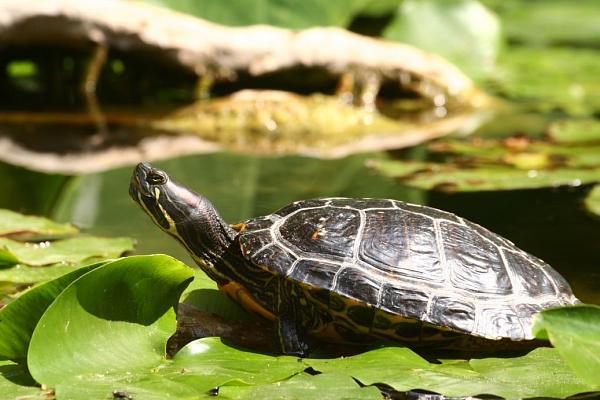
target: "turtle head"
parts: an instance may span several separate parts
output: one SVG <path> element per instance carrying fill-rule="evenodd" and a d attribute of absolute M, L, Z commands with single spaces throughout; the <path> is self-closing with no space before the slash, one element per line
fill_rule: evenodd
<path fill-rule="evenodd" d="M 147 163 L 141 163 L 136 166 L 131 179 L 129 190 L 130 195 L 160 228 L 181 242 L 199 266 L 212 278 L 219 281 L 229 280 L 216 270 L 216 266 L 225 252 L 233 242 L 236 233 L 221 217 L 216 209 L 206 197 L 197 194 L 173 181 L 167 173 Z"/>

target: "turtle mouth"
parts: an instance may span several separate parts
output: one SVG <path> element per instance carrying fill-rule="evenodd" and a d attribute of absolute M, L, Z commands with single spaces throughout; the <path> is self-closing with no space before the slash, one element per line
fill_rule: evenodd
<path fill-rule="evenodd" d="M 146 178 L 148 174 L 152 169 L 151 165 L 147 163 L 139 163 L 134 170 L 130 182 L 129 191 L 130 195 L 135 201 L 139 201 L 138 197 L 140 194 L 146 196 L 151 196 L 150 188 L 147 183 Z"/>
<path fill-rule="evenodd" d="M 135 201 L 139 201 L 138 196 L 138 195 L 142 193 L 142 191 L 140 183 L 138 179 L 134 174 L 131 178 L 129 188 L 129 193 L 131 198 Z"/>

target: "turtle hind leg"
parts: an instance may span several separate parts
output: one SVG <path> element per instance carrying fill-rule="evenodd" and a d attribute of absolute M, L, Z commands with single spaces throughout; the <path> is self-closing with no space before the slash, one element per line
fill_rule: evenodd
<path fill-rule="evenodd" d="M 303 358 L 308 356 L 312 347 L 312 346 L 306 334 L 298 327 L 297 320 L 287 315 L 280 315 L 276 322 L 276 332 L 280 347 L 282 353 L 287 355 L 300 357 Z"/>

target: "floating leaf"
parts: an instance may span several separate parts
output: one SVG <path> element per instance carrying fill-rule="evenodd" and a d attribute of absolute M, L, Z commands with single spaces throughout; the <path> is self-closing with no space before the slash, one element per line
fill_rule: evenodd
<path fill-rule="evenodd" d="M 17 298 L 0 310 L 0 353 L 0 357 L 19 361 L 23 361 L 26 357 L 31 336 L 40 318 L 57 296 L 70 284 L 84 274 L 104 264 L 96 263 L 78 269 L 56 279 L 25 291 Z"/>
<path fill-rule="evenodd" d="M 57 398 L 103 398 L 111 395 L 113 390 L 125 391 L 136 398 L 155 399 L 170 397 L 181 399 L 196 399 L 223 385 L 265 385 L 286 380 L 307 368 L 299 359 L 286 356 L 276 357 L 234 349 L 225 345 L 217 338 L 204 338 L 190 343 L 186 346 L 170 360 L 156 358 L 156 362 L 151 363 L 149 359 L 142 363 L 138 358 L 138 353 L 131 353 L 129 359 L 116 360 L 108 367 L 100 365 L 95 372 L 90 369 L 85 375 L 74 376 L 64 375 L 64 379 L 56 386 Z M 103 352 L 97 347 L 85 353 L 95 359 L 102 359 Z M 115 344 L 120 349 L 124 342 L 129 340 L 125 337 L 119 337 Z M 76 364 L 80 364 L 76 353 L 70 356 Z M 146 358 L 150 349 L 143 350 L 138 347 Z"/>
<path fill-rule="evenodd" d="M 0 269 L 0 282 L 8 282 L 20 284 L 29 284 L 42 282 L 57 278 L 74 270 L 80 267 L 77 265 L 71 265 L 60 263 L 39 267 L 34 267 L 26 265 L 17 264 L 7 268 Z"/>
<path fill-rule="evenodd" d="M 60 262 L 73 264 L 82 262 L 87 259 L 96 258 L 114 258 L 120 256 L 125 252 L 133 249 L 134 243 L 132 239 L 128 238 L 104 238 L 88 236 L 83 236 L 50 242 L 30 243 L 22 243 L 4 238 L 0 238 L 0 257 L 3 252 L 12 256 L 14 260 L 18 263 L 34 266 L 40 266 L 52 264 Z"/>
<path fill-rule="evenodd" d="M 600 167 L 600 145 L 559 145 L 543 141 L 534 141 L 527 138 L 507 138 L 503 140 L 486 140 L 477 138 L 470 141 L 460 140 L 444 140 L 428 146 L 431 151 L 442 153 L 448 153 L 460 156 L 460 164 L 490 164 L 509 165 L 521 169 L 551 169 L 559 167 L 574 167 L 579 168 Z"/>
<path fill-rule="evenodd" d="M 215 383 L 206 388 L 212 388 L 226 384 L 256 385 L 269 383 L 284 380 L 304 370 L 306 366 L 298 358 L 289 356 L 280 356 L 276 357 L 237 349 L 225 345 L 217 338 L 207 338 L 192 342 L 183 348 L 173 359 L 172 370 L 179 371 L 183 368 L 187 371 L 179 377 L 174 377 L 173 380 L 178 381 L 189 380 L 191 376 L 197 379 L 213 380 Z"/>
<path fill-rule="evenodd" d="M 506 166 L 489 165 L 463 169 L 453 165 L 422 163 L 418 171 L 411 174 L 406 174 L 407 169 L 403 161 L 382 160 L 370 162 L 370 165 L 384 175 L 401 179 L 403 183 L 410 186 L 427 190 L 460 191 L 510 190 L 562 186 L 579 186 L 586 183 L 600 181 L 600 168 L 591 169 L 559 168 L 551 170 L 522 170 Z M 410 167 L 416 167 L 413 162 Z"/>
<path fill-rule="evenodd" d="M 551 124 L 548 130 L 548 136 L 557 142 L 562 143 L 571 143 L 600 142 L 600 121 L 595 119 L 564 119 Z M 595 150 L 600 151 L 597 147 Z"/>
<path fill-rule="evenodd" d="M 600 185 L 595 185 L 592 189 L 588 194 L 584 202 L 587 210 L 596 215 L 600 217 Z"/>
<path fill-rule="evenodd" d="M 191 269 L 173 258 L 163 255 L 127 257 L 108 263 L 87 273 L 67 287 L 48 308 L 41 318 L 32 335 L 28 355 L 28 364 L 31 374 L 38 382 L 53 386 L 63 382 L 75 380 L 82 375 L 105 374 L 122 370 L 126 367 L 153 367 L 162 361 L 165 350 L 165 342 L 175 329 L 175 314 L 172 307 L 176 305 L 182 292 L 192 279 Z"/>
<path fill-rule="evenodd" d="M 250 386 L 232 386 L 228 385 L 220 387 L 219 392 L 219 396 L 228 399 L 266 399 L 275 397 L 288 399 L 325 400 L 352 399 L 358 400 L 365 399 L 382 400 L 381 392 L 374 386 L 361 388 L 350 376 L 333 373 L 321 374 L 314 376 L 305 373 L 301 373 L 287 380 L 277 382 L 264 385 Z"/>
<path fill-rule="evenodd" d="M 568 366 L 587 382 L 592 388 L 600 389 L 600 306 L 592 305 L 579 305 L 577 306 L 560 308 L 543 311 L 535 316 L 532 331 L 536 337 L 549 339 L 552 344 L 557 350 Z"/>
<path fill-rule="evenodd" d="M 35 216 L 27 216 L 10 210 L 0 209 L 0 236 L 23 240 L 43 240 L 60 238 L 74 235 L 78 232 L 77 228 L 70 224 L 63 224 L 52 221 L 46 218 Z"/>
<path fill-rule="evenodd" d="M 404 0 L 398 9 L 398 13 L 392 22 L 386 27 L 383 36 L 389 39 L 400 41 L 443 56 L 465 70 L 471 76 L 480 77 L 484 76 L 492 71 L 500 44 L 500 26 L 497 18 L 478 1 L 470 0 L 437 1 L 432 0 Z"/>
<path fill-rule="evenodd" d="M 347 373 L 367 385 L 382 383 L 401 391 L 420 389 L 432 391 L 448 396 L 465 396 L 483 394 L 490 394 L 510 398 L 537 397 L 565 397 L 574 394 L 592 390 L 565 365 L 555 349 L 542 348 L 537 349 L 522 357 L 508 358 L 489 358 L 467 361 L 455 361 L 438 364 L 430 364 L 405 348 L 388 347 L 355 356 L 330 360 L 304 360 L 307 364 L 324 373 Z"/>

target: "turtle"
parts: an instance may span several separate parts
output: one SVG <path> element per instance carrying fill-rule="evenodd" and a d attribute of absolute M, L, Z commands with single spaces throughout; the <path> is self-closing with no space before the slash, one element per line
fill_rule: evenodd
<path fill-rule="evenodd" d="M 391 199 L 331 197 L 296 201 L 271 214 L 229 225 L 210 201 L 173 181 L 165 172 L 146 163 L 139 163 L 135 169 L 130 183 L 130 195 L 160 228 L 182 243 L 198 266 L 229 296 L 250 312 L 273 322 L 281 353 L 305 357 L 319 341 L 338 343 L 362 343 L 374 339 L 394 340 L 406 345 L 468 350 L 483 344 L 535 342 L 531 332 L 532 317 L 541 310 L 579 303 L 567 281 L 547 263 L 515 246 L 512 242 L 474 223 L 449 212 L 426 206 Z"/>

